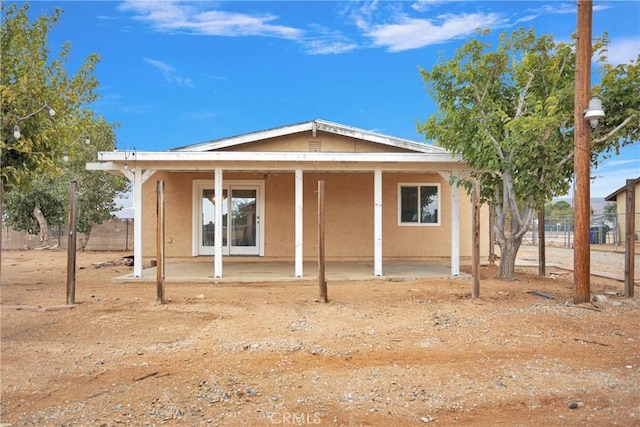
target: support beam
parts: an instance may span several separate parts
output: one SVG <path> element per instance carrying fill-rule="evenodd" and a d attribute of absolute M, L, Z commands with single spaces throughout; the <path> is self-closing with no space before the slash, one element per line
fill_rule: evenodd
<path fill-rule="evenodd" d="M 76 269 L 77 221 L 77 200 L 76 181 L 72 180 L 69 184 L 69 203 L 68 226 L 67 278 L 66 299 L 66 304 L 71 305 L 75 304 L 76 274 Z"/>
<path fill-rule="evenodd" d="M 544 204 L 538 207 L 539 210 L 538 215 L 538 233 L 539 237 L 538 242 L 539 276 L 544 277 L 546 276 L 546 251 L 545 253 L 546 245 L 545 218 Z"/>
<path fill-rule="evenodd" d="M 136 168 L 133 174 L 133 191 L 134 213 L 134 269 L 133 276 L 138 278 L 142 277 L 143 254 L 142 249 L 142 226 L 143 222 L 142 201 L 142 186 L 143 182 L 142 177 L 142 171 L 138 168 Z"/>
<path fill-rule="evenodd" d="M 156 302 L 159 304 L 165 304 L 165 184 L 164 180 L 157 180 L 157 202 L 156 206 L 157 216 L 156 247 L 156 276 L 157 280 L 156 295 Z"/>
<path fill-rule="evenodd" d="M 382 262 L 383 227 L 382 226 L 382 201 L 383 194 L 382 187 L 382 170 L 377 168 L 374 172 L 374 275 L 379 277 L 383 275 Z"/>
<path fill-rule="evenodd" d="M 452 184 L 451 187 L 451 276 L 456 277 L 460 275 L 460 227 L 459 188 L 457 184 Z"/>
<path fill-rule="evenodd" d="M 214 248 L 214 278 L 221 278 L 223 273 L 222 253 L 223 241 L 223 180 L 223 172 L 221 168 L 216 168 L 214 174 L 214 195 L 216 203 L 215 203 Z"/>
<path fill-rule="evenodd" d="M 472 235 L 472 290 L 471 295 L 473 300 L 479 298 L 480 292 L 480 221 L 480 184 L 477 180 L 473 182 L 472 207 L 473 212 L 472 215 L 473 230 Z"/>
<path fill-rule="evenodd" d="M 300 169 L 296 169 L 295 172 L 295 268 L 295 277 L 303 277 L 303 171 Z"/>
<path fill-rule="evenodd" d="M 328 303 L 327 286 L 325 271 L 325 205 L 325 182 L 322 180 L 318 182 L 318 262 L 318 271 L 319 293 L 319 302 Z"/>

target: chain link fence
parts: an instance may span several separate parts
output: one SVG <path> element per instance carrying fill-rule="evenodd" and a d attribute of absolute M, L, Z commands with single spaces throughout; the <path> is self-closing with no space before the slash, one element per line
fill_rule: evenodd
<path fill-rule="evenodd" d="M 626 214 L 593 214 L 590 220 L 590 243 L 593 245 L 607 245 L 620 246 L 625 244 L 626 221 Z M 545 245 L 549 246 L 568 247 L 573 247 L 574 239 L 573 227 L 574 219 L 572 214 L 567 216 L 545 217 L 545 222 L 544 226 L 545 234 Z M 538 241 L 538 221 L 536 217 L 530 231 L 524 237 L 523 244 L 537 245 Z M 636 213 L 635 218 L 635 241 L 637 244 L 640 231 L 640 213 Z"/>
<path fill-rule="evenodd" d="M 86 247 L 89 251 L 133 251 L 134 227 L 134 219 L 112 219 L 94 227 Z M 598 214 L 591 216 L 590 237 L 590 243 L 594 245 L 604 245 L 623 246 L 625 242 L 626 219 L 624 214 Z M 574 238 L 573 227 L 573 214 L 569 216 L 545 217 L 545 245 L 550 246 L 565 247 L 569 248 L 573 247 Z M 30 234 L 24 231 L 16 231 L 3 224 L 2 237 L 2 250 L 17 250 L 41 246 L 39 234 Z M 50 245 L 66 249 L 68 241 L 67 225 L 51 226 L 49 239 Z M 523 239 L 523 245 L 538 245 L 538 220 L 534 217 L 534 222 L 530 230 Z M 639 243 L 640 227 L 640 213 L 636 213 L 635 218 L 635 242 Z M 78 247 L 86 236 L 82 233 L 78 233 Z"/>
<path fill-rule="evenodd" d="M 134 219 L 113 219 L 94 226 L 85 249 L 91 251 L 132 251 L 134 244 Z M 3 224 L 2 235 L 2 250 L 15 250 L 28 249 L 42 246 L 40 239 L 39 234 L 31 234 L 25 231 L 16 231 Z M 49 245 L 58 247 L 62 249 L 66 249 L 68 245 L 68 227 L 65 225 L 55 225 L 50 228 L 49 237 Z M 77 233 L 77 245 L 79 249 L 83 241 L 87 236 L 83 233 Z"/>

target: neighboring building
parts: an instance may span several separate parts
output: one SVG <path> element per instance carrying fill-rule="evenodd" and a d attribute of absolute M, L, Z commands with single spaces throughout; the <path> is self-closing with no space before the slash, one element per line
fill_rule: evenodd
<path fill-rule="evenodd" d="M 306 122 L 159 152 L 123 151 L 99 152 L 98 163 L 89 163 L 86 168 L 121 173 L 132 181 L 136 230 L 134 253 L 134 276 L 141 277 L 142 261 L 156 256 L 156 181 L 165 181 L 166 258 L 213 256 L 215 277 L 222 277 L 222 260 L 227 256 L 259 257 L 263 260 L 294 261 L 294 276 L 303 277 L 303 261 L 317 258 L 318 228 L 318 181 L 325 181 L 325 251 L 327 260 L 372 260 L 372 276 L 383 275 L 383 261 L 416 261 L 445 258 L 451 260 L 452 275 L 458 275 L 460 258 L 470 259 L 472 251 L 472 205 L 465 191 L 449 184 L 451 175 L 462 176 L 469 171 L 467 165 L 442 148 L 319 120 Z M 481 231 L 482 242 L 488 242 L 488 226 Z M 484 207 L 483 213 L 488 219 L 488 210 Z"/>
<path fill-rule="evenodd" d="M 605 201 L 610 202 L 616 202 L 617 210 L 617 230 L 613 230 L 618 233 L 614 241 L 623 243 L 625 241 L 626 221 L 627 189 L 626 185 L 605 197 Z M 637 242 L 638 239 L 638 233 L 640 233 L 640 177 L 635 179 L 635 235 L 634 237 Z"/>

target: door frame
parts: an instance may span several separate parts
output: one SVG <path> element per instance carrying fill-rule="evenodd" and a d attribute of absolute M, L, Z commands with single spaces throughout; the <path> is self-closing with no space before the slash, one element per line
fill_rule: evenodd
<path fill-rule="evenodd" d="M 201 253 L 202 226 L 201 222 L 202 216 L 202 202 L 201 198 L 202 190 L 207 189 L 214 189 L 214 179 L 195 179 L 192 185 L 192 256 L 212 256 L 214 253 Z M 223 180 L 223 189 L 227 190 L 228 198 L 231 194 L 230 192 L 233 187 L 252 187 L 256 188 L 257 233 L 256 235 L 258 252 L 257 256 L 264 256 L 264 246 L 265 226 L 264 213 L 265 201 L 264 180 Z M 230 240 L 227 239 L 228 245 L 223 247 L 223 256 L 229 256 Z M 257 255 L 238 254 L 234 256 L 255 256 Z M 229 216 L 228 221 L 231 221 Z"/>

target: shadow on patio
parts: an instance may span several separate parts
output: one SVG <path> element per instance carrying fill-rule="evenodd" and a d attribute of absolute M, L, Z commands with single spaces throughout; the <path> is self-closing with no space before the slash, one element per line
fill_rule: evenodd
<path fill-rule="evenodd" d="M 303 266 L 304 277 L 294 277 L 294 263 L 283 261 L 260 261 L 252 262 L 244 260 L 240 261 L 224 259 L 223 264 L 223 278 L 214 278 L 213 258 L 199 258 L 192 260 L 168 261 L 165 266 L 165 283 L 193 282 L 202 283 L 256 282 L 318 280 L 318 262 L 305 262 Z M 389 262 L 383 263 L 383 276 L 379 277 L 374 276 L 373 262 L 349 262 L 332 261 L 325 264 L 325 276 L 327 281 L 352 280 L 368 280 L 377 279 L 395 281 L 410 280 L 427 277 L 451 278 L 451 269 L 447 264 L 434 261 L 410 262 Z M 157 267 L 144 268 L 141 278 L 133 277 L 132 273 L 111 279 L 115 282 L 156 282 Z M 469 278 L 469 274 L 461 273 L 459 278 Z"/>

